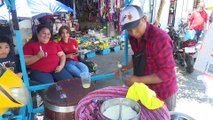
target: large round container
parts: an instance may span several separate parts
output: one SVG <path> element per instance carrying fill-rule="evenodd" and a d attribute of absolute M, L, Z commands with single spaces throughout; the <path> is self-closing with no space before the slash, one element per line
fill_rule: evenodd
<path fill-rule="evenodd" d="M 171 111 L 170 110 L 171 120 L 196 120 L 194 118 L 190 117 L 190 116 L 179 112 Z"/>
<path fill-rule="evenodd" d="M 45 98 L 44 107 L 45 119 L 54 120 L 74 120 L 75 116 L 75 108 L 79 101 L 88 93 L 94 90 L 94 86 L 92 85 L 91 84 L 90 88 L 83 88 L 81 82 L 82 81 L 78 78 L 71 78 L 73 79 L 59 81 L 48 88 L 45 92 Z"/>
<path fill-rule="evenodd" d="M 109 86 L 111 87 L 107 87 L 95 90 L 86 95 L 85 97 L 80 100 L 75 110 L 75 119 L 78 120 L 109 120 L 101 113 L 101 107 L 103 104 L 103 102 L 105 102 L 111 99 L 118 98 L 125 98 L 125 97 L 127 93 L 128 89 L 127 87 L 115 86 Z M 138 102 L 140 106 L 140 112 L 139 119 L 137 120 L 171 120 L 170 117 L 169 112 L 166 106 L 167 105 L 164 105 L 160 108 L 154 110 L 150 110 L 148 109 L 139 102 Z M 110 106 L 111 105 L 114 103 L 108 102 Z M 106 106 L 102 108 L 102 109 L 107 107 L 107 104 Z M 126 102 L 121 102 L 124 103 Z"/>
<path fill-rule="evenodd" d="M 102 105 L 101 106 L 101 112 L 105 117 L 110 120 L 116 119 L 135 120 L 139 120 L 139 119 L 141 108 L 139 104 L 137 102 L 127 98 L 115 98 L 111 99 L 104 101 Z M 103 113 L 107 111 L 107 109 L 110 109 L 109 113 L 110 111 L 111 113 L 109 115 L 111 114 L 112 116 L 112 113 L 115 118 L 110 117 L 105 114 L 103 114 Z M 134 116 L 131 116 L 130 118 L 131 111 L 128 109 L 130 109 L 135 112 Z M 128 118 L 122 118 L 125 116 L 129 116 Z"/>

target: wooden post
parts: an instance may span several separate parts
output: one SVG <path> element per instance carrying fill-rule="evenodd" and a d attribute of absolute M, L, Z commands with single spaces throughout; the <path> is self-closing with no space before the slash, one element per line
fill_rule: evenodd
<path fill-rule="evenodd" d="M 159 8 L 157 13 L 156 20 L 155 19 L 154 25 L 159 26 L 160 26 L 160 19 L 162 11 L 163 8 L 165 4 L 165 0 L 161 0 Z"/>

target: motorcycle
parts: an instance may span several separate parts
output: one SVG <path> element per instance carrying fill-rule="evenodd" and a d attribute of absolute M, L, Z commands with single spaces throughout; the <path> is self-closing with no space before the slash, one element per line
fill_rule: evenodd
<path fill-rule="evenodd" d="M 187 23 L 184 23 L 182 20 L 178 27 L 178 30 L 176 31 L 173 26 L 169 25 L 167 29 L 168 29 L 167 31 L 169 35 L 173 41 L 173 51 L 175 60 L 182 66 L 186 68 L 186 72 L 188 73 L 192 73 L 194 70 L 193 66 L 195 62 L 197 54 L 199 48 L 196 40 L 190 39 L 186 36 L 189 34 L 190 34 L 188 30 L 187 32 Z M 193 34 L 192 32 L 191 34 Z M 192 39 L 192 36 L 191 37 Z"/>

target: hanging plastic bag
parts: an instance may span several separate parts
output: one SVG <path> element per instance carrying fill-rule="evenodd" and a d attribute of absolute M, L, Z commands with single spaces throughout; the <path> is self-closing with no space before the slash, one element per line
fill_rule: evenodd
<path fill-rule="evenodd" d="M 193 40 L 196 32 L 194 31 L 196 30 L 186 30 L 185 40 Z"/>

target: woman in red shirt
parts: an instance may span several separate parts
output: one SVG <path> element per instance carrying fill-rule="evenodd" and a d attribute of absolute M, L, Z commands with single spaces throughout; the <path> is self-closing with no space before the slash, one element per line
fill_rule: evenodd
<path fill-rule="evenodd" d="M 62 49 L 66 55 L 66 62 L 65 67 L 73 76 L 80 77 L 80 73 L 85 72 L 89 72 L 89 70 L 87 66 L 83 63 L 78 60 L 78 44 L 76 40 L 75 39 L 71 39 L 70 36 L 70 32 L 71 34 L 70 28 L 67 26 L 62 26 L 59 30 L 59 34 L 61 37 L 61 39 L 59 43 Z"/>
<path fill-rule="evenodd" d="M 33 36 L 33 37 L 30 42 L 26 43 L 23 49 L 25 60 L 26 65 L 30 68 L 31 72 L 30 77 L 33 81 L 36 81 L 40 83 L 47 83 L 56 82 L 60 80 L 63 80 L 72 78 L 72 75 L 65 69 L 64 68 L 66 58 L 64 53 L 59 45 L 51 40 L 51 35 L 49 27 L 45 25 L 39 25 L 36 32 L 37 34 Z"/>

